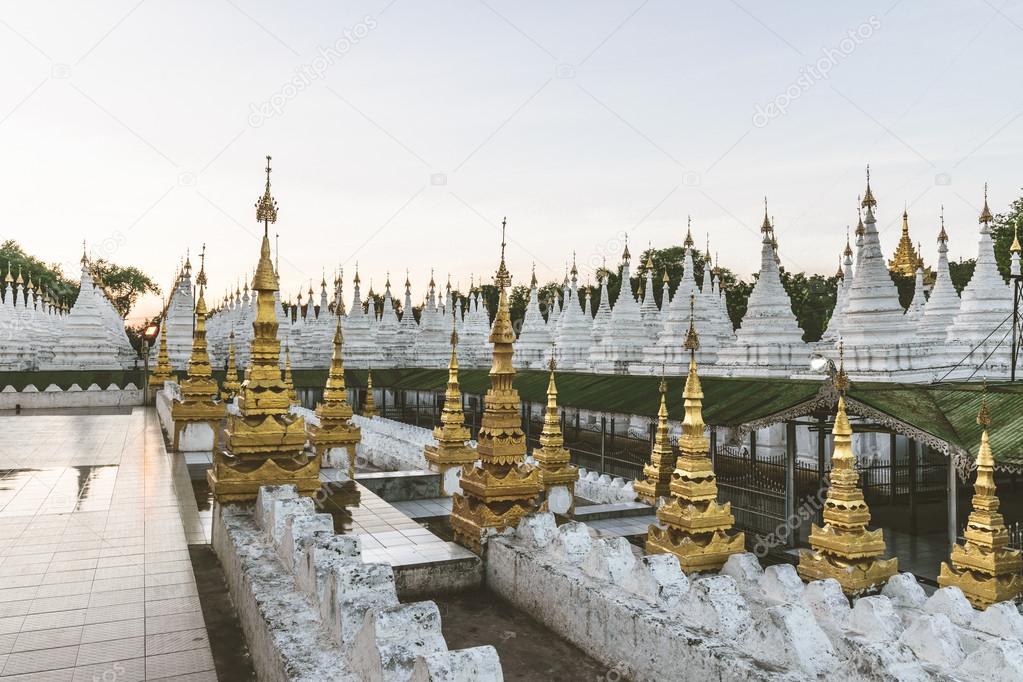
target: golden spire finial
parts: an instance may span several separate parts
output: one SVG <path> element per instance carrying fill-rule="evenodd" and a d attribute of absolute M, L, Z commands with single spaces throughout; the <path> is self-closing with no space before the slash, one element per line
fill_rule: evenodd
<path fill-rule="evenodd" d="M 858 221 L 855 233 L 857 237 L 863 237 L 865 234 L 865 227 L 863 222 L 862 213 L 862 208 L 857 206 Z"/>
<path fill-rule="evenodd" d="M 278 204 L 271 194 L 270 172 L 272 171 L 271 166 L 271 155 L 266 156 L 267 163 L 265 171 L 266 173 L 266 181 L 263 195 L 258 199 L 255 206 L 257 210 L 256 217 L 258 222 L 264 222 L 265 235 L 268 235 L 268 225 L 276 222 L 278 211 Z"/>
<path fill-rule="evenodd" d="M 694 242 L 691 231 L 691 216 L 687 215 L 687 234 L 684 241 L 684 247 L 690 249 L 694 246 Z"/>
<path fill-rule="evenodd" d="M 629 263 L 631 259 L 631 254 L 628 247 L 628 236 L 626 232 L 625 237 L 625 245 L 624 250 L 622 256 L 622 260 L 627 263 Z"/>
<path fill-rule="evenodd" d="M 1010 253 L 1020 253 L 1022 249 L 1018 237 L 1018 233 L 1019 221 L 1018 218 L 1014 226 L 1014 239 L 1010 248 Z"/>
<path fill-rule="evenodd" d="M 848 225 L 847 228 L 847 239 L 845 248 L 842 255 L 852 257 L 853 253 L 851 246 Z"/>
<path fill-rule="evenodd" d="M 662 279 L 663 284 L 667 285 L 669 283 L 670 279 L 666 268 L 663 274 Z M 662 304 L 663 306 L 663 301 Z"/>
<path fill-rule="evenodd" d="M 576 263 L 576 253 L 577 252 L 573 251 L 572 265 L 570 270 L 570 274 L 575 278 L 578 274 Z"/>
<path fill-rule="evenodd" d="M 988 205 L 988 184 L 984 183 L 984 205 L 978 221 L 983 224 L 988 224 L 994 220 Z"/>
<path fill-rule="evenodd" d="M 944 214 L 943 203 L 940 209 L 940 230 L 938 240 L 941 243 L 947 243 L 948 239 L 947 233 L 945 229 L 944 218 Z"/>
<path fill-rule="evenodd" d="M 19 266 L 19 270 L 15 282 L 18 285 L 22 285 L 24 282 L 22 274 L 22 267 L 20 263 Z"/>
<path fill-rule="evenodd" d="M 873 195 L 870 184 L 870 169 L 868 164 L 866 168 L 866 189 L 862 199 L 861 206 L 863 208 L 871 209 L 876 207 L 876 201 Z"/>
<path fill-rule="evenodd" d="M 12 267 L 9 259 L 7 262 L 8 266 L 8 270 L 4 280 L 9 284 L 14 282 L 14 279 L 12 275 Z"/>
<path fill-rule="evenodd" d="M 506 216 L 502 221 L 501 261 L 495 278 L 495 284 L 500 288 L 511 286 L 511 278 L 506 266 L 505 258 L 506 244 Z"/>
<path fill-rule="evenodd" d="M 845 394 L 849 387 L 849 379 L 844 369 L 844 341 L 839 341 L 839 352 L 840 360 L 838 369 L 834 381 L 834 385 L 841 395 Z"/>
<path fill-rule="evenodd" d="M 766 195 L 764 198 L 764 218 L 761 227 L 761 232 L 766 235 L 771 233 L 773 229 L 771 222 L 768 215 L 768 201 Z"/>
<path fill-rule="evenodd" d="M 683 347 L 690 352 L 691 360 L 694 358 L 695 352 L 700 347 L 699 338 L 694 326 L 695 308 L 695 294 L 690 293 L 690 308 L 689 327 L 685 337 Z"/>
<path fill-rule="evenodd" d="M 80 261 L 84 266 L 88 262 L 87 253 L 87 245 L 86 240 L 83 239 L 83 249 L 82 256 Z"/>
<path fill-rule="evenodd" d="M 196 284 L 200 289 L 205 287 L 207 283 L 207 278 L 205 272 L 205 249 L 206 251 L 205 243 L 203 243 L 200 255 L 200 270 L 196 279 Z"/>
<path fill-rule="evenodd" d="M 532 266 L 532 272 L 530 285 L 531 287 L 535 287 L 538 283 L 535 272 L 535 261 Z"/>

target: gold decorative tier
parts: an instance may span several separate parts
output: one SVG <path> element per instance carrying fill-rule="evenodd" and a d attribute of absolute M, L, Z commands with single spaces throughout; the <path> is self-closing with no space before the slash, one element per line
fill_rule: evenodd
<path fill-rule="evenodd" d="M 302 495 L 312 495 L 319 487 L 319 458 L 305 451 L 305 427 L 303 418 L 289 413 L 291 402 L 280 368 L 280 344 L 277 338 L 278 326 L 274 296 L 278 289 L 278 279 L 271 260 L 268 227 L 277 217 L 277 205 L 270 193 L 270 158 L 267 157 L 265 192 L 257 203 L 257 219 L 265 224 L 259 259 L 251 287 L 256 294 L 256 314 L 253 324 L 254 335 L 251 344 L 250 361 L 238 399 L 239 415 L 229 415 L 226 430 L 226 448 L 214 452 L 214 467 L 207 473 L 211 489 L 218 502 L 254 500 L 260 486 L 295 484 Z"/>
<path fill-rule="evenodd" d="M 491 385 L 485 396 L 485 407 L 477 440 L 477 453 L 482 465 L 467 464 L 463 466 L 460 484 L 462 492 L 453 494 L 453 506 L 450 520 L 456 541 L 477 553 L 481 552 L 483 538 L 487 530 L 514 527 L 524 515 L 534 511 L 541 488 L 539 470 L 524 463 L 526 447 L 524 433 L 521 428 L 520 398 L 513 385 L 515 373 L 512 362 L 515 333 L 511 323 L 507 289 L 511 283 L 504 256 L 505 244 L 503 222 L 501 262 L 494 281 L 499 289 L 498 307 L 489 340 L 493 345 L 492 367 L 490 371 Z"/>
<path fill-rule="evenodd" d="M 228 357 L 225 378 L 221 386 L 221 398 L 225 401 L 230 401 L 238 394 L 241 388 L 241 382 L 239 381 L 236 362 L 236 353 L 233 329 L 229 335 Z"/>
<path fill-rule="evenodd" d="M 651 462 L 645 465 L 643 471 L 645 479 L 635 481 L 634 488 L 639 499 L 652 505 L 656 505 L 657 499 L 669 495 L 672 475 L 676 465 L 676 454 L 670 442 L 666 401 L 667 385 L 663 377 L 659 385 L 660 399 L 660 405 L 658 413 L 658 422 L 655 434 L 654 444 L 651 451 Z"/>
<path fill-rule="evenodd" d="M 292 405 L 298 405 L 300 403 L 294 383 L 290 358 L 290 350 L 288 344 L 285 347 L 285 357 L 284 380 L 289 400 Z"/>
<path fill-rule="evenodd" d="M 156 365 L 149 378 L 149 385 L 152 389 L 157 390 L 162 388 L 164 383 L 173 379 L 173 369 L 170 362 L 167 341 L 167 325 L 166 312 L 161 322 L 160 339 Z"/>
<path fill-rule="evenodd" d="M 309 427 L 311 443 L 316 453 L 322 457 L 332 448 L 344 448 L 348 454 L 348 477 L 354 478 L 356 446 L 361 440 L 361 430 L 350 422 L 354 413 L 347 399 L 347 390 L 344 375 L 343 352 L 343 335 L 341 327 L 341 318 L 337 316 L 333 345 L 331 364 L 323 396 L 323 400 L 316 408 L 315 412 L 320 422 L 319 426 L 313 425 Z"/>
<path fill-rule="evenodd" d="M 886 547 L 880 528 L 872 531 L 867 529 L 871 514 L 859 486 L 852 445 L 852 431 L 846 411 L 844 395 L 840 394 L 833 430 L 834 446 L 828 490 L 823 513 L 825 526 L 813 525 L 809 540 L 812 549 L 801 552 L 797 572 L 806 581 L 833 578 L 838 581 L 847 596 L 856 596 L 879 589 L 898 569 L 897 558 L 883 559 Z M 835 384 L 843 394 L 848 382 L 844 369 L 840 369 Z"/>
<path fill-rule="evenodd" d="M 372 376 L 372 371 L 370 367 L 367 372 L 367 380 L 366 389 L 362 412 L 362 416 L 366 418 L 372 418 L 377 416 L 373 387 Z"/>
<path fill-rule="evenodd" d="M 951 566 L 943 561 L 938 578 L 939 586 L 958 586 L 974 606 L 981 609 L 997 602 L 1018 600 L 1023 593 L 1023 561 L 1020 550 L 1008 549 L 1009 536 L 999 509 L 1000 505 L 994 481 L 994 460 L 989 441 L 988 428 L 991 422 L 985 400 L 977 421 L 983 428 L 977 460 L 977 473 L 971 513 L 968 518 L 964 542 L 954 546 L 950 558 Z"/>
<path fill-rule="evenodd" d="M 476 450 L 466 445 L 470 438 L 470 432 L 466 427 L 458 376 L 457 343 L 458 339 L 456 331 L 452 331 L 451 340 L 451 352 L 448 369 L 449 373 L 444 402 L 440 417 L 441 425 L 434 428 L 433 433 L 436 444 L 424 445 L 424 455 L 431 467 L 442 472 L 451 467 L 474 463 L 477 458 Z"/>
<path fill-rule="evenodd" d="M 571 453 L 565 448 L 557 399 L 558 393 L 555 378 L 556 363 L 552 356 L 549 365 L 549 383 L 547 391 L 547 402 L 544 415 L 544 424 L 539 440 L 539 448 L 534 449 L 533 454 L 539 470 L 539 478 L 543 491 L 544 497 L 541 509 L 550 512 L 550 490 L 556 486 L 562 486 L 566 488 L 571 499 L 565 514 L 572 515 L 575 505 L 575 487 L 579 474 L 578 468 L 571 464 Z"/>
<path fill-rule="evenodd" d="M 893 256 L 888 262 L 889 271 L 901 274 L 906 277 L 914 277 L 918 268 L 924 268 L 923 260 L 915 248 L 909 234 L 908 212 L 904 211 L 902 218 L 902 228 L 900 240 Z"/>
<path fill-rule="evenodd" d="M 195 312 L 195 323 L 192 348 L 186 377 L 181 383 L 181 401 L 175 401 L 171 408 L 171 415 L 174 422 L 173 449 L 178 450 L 181 432 L 190 424 L 199 423 L 207 423 L 214 434 L 212 449 L 216 449 L 216 435 L 226 414 L 225 405 L 218 401 L 218 386 L 212 375 L 212 369 L 208 353 L 205 328 L 207 309 L 204 298 L 204 289 L 206 282 L 204 267 L 205 246 L 201 257 L 203 263 L 197 277 L 198 295 Z"/>

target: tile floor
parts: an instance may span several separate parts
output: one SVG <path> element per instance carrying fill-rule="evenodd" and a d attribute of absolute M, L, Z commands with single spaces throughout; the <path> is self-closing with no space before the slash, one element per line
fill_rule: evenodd
<path fill-rule="evenodd" d="M 178 467 L 164 448 L 154 412 L 137 409 L 127 415 L 0 416 L 0 596 L 0 680 L 117 680 L 166 679 L 215 680 L 214 667 L 187 548 L 189 542 L 203 539 L 183 462 Z"/>

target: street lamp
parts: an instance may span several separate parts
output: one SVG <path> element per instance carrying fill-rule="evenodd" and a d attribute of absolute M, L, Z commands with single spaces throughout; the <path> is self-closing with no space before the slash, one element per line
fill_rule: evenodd
<path fill-rule="evenodd" d="M 142 354 L 144 362 L 143 391 L 144 395 L 144 405 L 149 405 L 149 387 L 148 364 L 149 350 L 151 346 L 155 341 L 160 331 L 160 319 L 155 319 L 148 324 L 143 332 Z"/>
<path fill-rule="evenodd" d="M 1017 219 L 1016 226 L 1014 230 L 1014 240 L 1010 248 L 1010 278 L 1013 284 L 1013 302 L 1010 381 L 1015 382 L 1016 368 L 1019 354 L 1021 337 L 1020 324 L 1020 313 L 1021 291 L 1023 287 L 1023 272 L 1021 268 L 1021 247 L 1018 237 L 1019 220 Z"/>

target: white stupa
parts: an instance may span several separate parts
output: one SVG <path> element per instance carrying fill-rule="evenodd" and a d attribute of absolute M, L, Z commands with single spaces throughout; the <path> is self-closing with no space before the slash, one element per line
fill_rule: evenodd
<path fill-rule="evenodd" d="M 391 355 L 391 361 L 395 367 L 413 366 L 415 355 L 416 342 L 420 329 L 419 325 L 415 319 L 411 297 L 411 284 L 407 275 L 405 286 L 405 292 L 401 318 L 399 322 Z M 387 312 L 385 306 L 384 316 Z M 383 324 L 383 319 L 381 319 L 381 327 Z"/>
<path fill-rule="evenodd" d="M 413 364 L 418 367 L 433 368 L 443 368 L 447 366 L 450 355 L 451 322 L 440 309 L 437 304 L 436 286 L 432 272 L 427 297 L 421 310 L 419 330 L 415 337 L 414 355 Z"/>
<path fill-rule="evenodd" d="M 167 305 L 165 323 L 167 330 L 167 339 L 168 355 L 173 369 L 177 371 L 186 371 L 191 352 L 194 326 L 193 319 L 195 305 L 191 277 L 191 262 L 187 259 L 179 271 Z"/>
<path fill-rule="evenodd" d="M 395 310 L 388 273 L 386 280 L 382 309 L 378 318 L 376 303 L 371 286 L 367 309 L 367 313 L 370 324 L 371 331 L 386 363 L 393 367 L 401 367 L 414 346 L 414 336 L 418 328 L 414 326 L 410 333 L 402 333 L 398 316 Z M 405 303 L 410 314 L 410 321 L 415 325 L 414 318 L 411 314 L 411 302 L 410 283 L 407 277 L 406 284 Z"/>
<path fill-rule="evenodd" d="M 541 312 L 538 299 L 537 281 L 534 266 L 530 284 L 529 297 L 518 337 L 514 346 L 513 364 L 518 369 L 543 369 L 546 359 L 550 357 L 552 339 L 550 332 Z M 556 309 L 556 301 L 552 309 Z M 555 319 L 554 325 L 558 324 Z"/>
<path fill-rule="evenodd" d="M 353 295 L 349 313 L 342 318 L 344 338 L 343 348 L 345 366 L 352 368 L 366 368 L 382 365 L 384 356 L 371 331 L 371 315 L 365 311 L 361 295 L 361 283 L 357 267 L 353 282 Z"/>
<path fill-rule="evenodd" d="M 647 334 L 639 304 L 636 299 L 632 289 L 630 264 L 631 254 L 626 243 L 622 256 L 622 264 L 620 273 L 621 289 L 604 330 L 600 348 L 597 356 L 591 355 L 595 371 L 605 373 L 626 374 L 634 363 L 642 361 L 644 347 L 654 338 Z"/>
<path fill-rule="evenodd" d="M 1007 376 L 1009 372 L 1011 319 L 1013 307 L 1012 293 L 999 271 L 995 258 L 990 226 L 993 219 L 987 200 L 987 189 L 985 185 L 984 205 L 980 218 L 978 253 L 973 276 L 962 292 L 960 309 L 946 335 L 946 357 L 948 366 L 959 365 L 948 378 Z"/>
<path fill-rule="evenodd" d="M 645 267 L 646 271 L 642 304 L 640 308 L 641 316 L 647 337 L 656 338 L 660 331 L 662 324 L 660 310 L 657 305 L 654 293 L 654 266 L 651 254 L 649 255 Z"/>
<path fill-rule="evenodd" d="M 555 355 L 558 367 L 565 370 L 583 370 L 588 367 L 589 349 L 592 338 L 592 318 L 589 313 L 589 309 L 584 310 L 579 299 L 578 272 L 574 257 L 569 282 L 563 291 L 564 302 L 555 339 Z"/>
<path fill-rule="evenodd" d="M 600 279 L 600 298 L 591 329 L 591 340 L 589 350 L 588 365 L 591 370 L 593 365 L 603 359 L 602 343 L 611 317 L 611 307 L 607 285 L 608 274 L 605 263 L 603 275 Z"/>
<path fill-rule="evenodd" d="M 37 346 L 31 334 L 31 315 L 25 302 L 22 277 L 20 269 L 16 280 L 12 274 L 10 263 L 8 263 L 8 271 L 5 277 L 5 287 L 3 304 L 0 308 L 0 329 L 7 331 L 0 346 L 0 366 L 5 370 L 28 370 L 37 368 L 40 364 L 36 356 Z"/>
<path fill-rule="evenodd" d="M 905 313 L 905 320 L 907 325 L 917 326 L 921 320 L 926 303 L 926 291 L 924 281 L 924 274 L 922 266 L 918 266 L 915 277 L 914 295 Z"/>
<path fill-rule="evenodd" d="M 847 235 L 847 241 L 845 249 L 842 255 L 840 272 L 841 276 L 838 282 L 838 288 L 836 298 L 836 303 L 827 327 L 822 336 L 821 341 L 834 344 L 840 338 L 842 321 L 855 275 L 853 269 L 853 252 Z"/>
<path fill-rule="evenodd" d="M 719 350 L 717 366 L 729 375 L 786 376 L 805 371 L 810 357 L 810 347 L 802 340 L 803 330 L 799 327 L 792 310 L 790 298 L 782 285 L 774 245 L 774 229 L 767 215 L 765 200 L 765 214 L 762 226 L 762 242 L 761 269 L 748 301 L 747 309 L 734 341 Z"/>
<path fill-rule="evenodd" d="M 943 215 L 941 221 L 941 229 L 938 236 L 938 252 L 939 256 L 936 272 L 936 277 L 929 298 L 917 325 L 916 334 L 917 340 L 922 343 L 942 345 L 959 311 L 961 302 L 950 276 L 948 258 L 948 236 L 945 230 Z"/>

